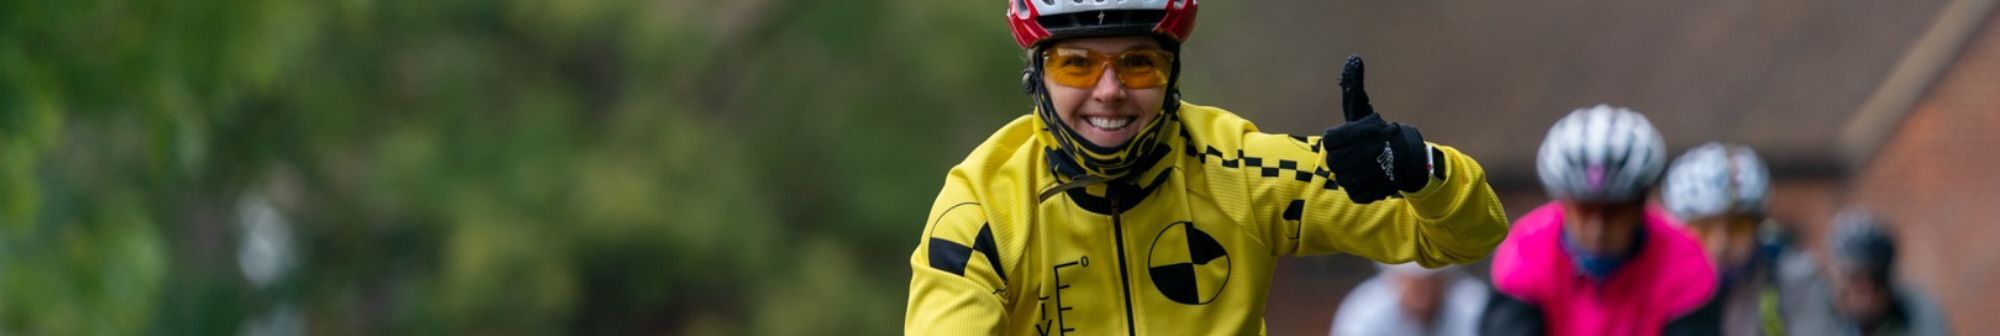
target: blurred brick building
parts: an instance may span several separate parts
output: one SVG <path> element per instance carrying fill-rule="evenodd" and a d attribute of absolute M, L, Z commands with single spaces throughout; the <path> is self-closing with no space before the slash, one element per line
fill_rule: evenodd
<path fill-rule="evenodd" d="M 1989 334 L 2000 330 L 2000 321 L 1985 314 L 2000 311 L 2000 177 L 2000 23 L 1989 6 L 1947 13 L 1939 29 L 1914 51 L 1907 67 L 1892 75 L 1891 85 L 1878 94 L 1879 110 L 1866 110 L 1861 118 L 1875 118 L 1850 128 L 1857 172 L 1845 178 L 1847 200 L 1876 209 L 1896 224 L 1905 257 L 1904 276 L 1928 288 L 1948 313 L 1955 331 L 1961 334 Z M 1871 126 L 1882 131 L 1862 130 Z"/>
<path fill-rule="evenodd" d="M 1948 313 L 1954 330 L 1965 335 L 2000 330 L 2000 321 L 1982 316 L 2000 307 L 2000 207 L 2000 25 L 1994 0 L 1917 0 L 1892 2 L 1793 0 L 1734 2 L 1529 0 L 1506 2 L 1341 2 L 1278 0 L 1204 6 L 1203 24 L 1187 50 L 1186 89 L 1191 100 L 1232 109 L 1274 132 L 1311 134 L 1338 123 L 1337 95 L 1332 94 L 1340 58 L 1353 52 L 1369 57 L 1371 95 L 1387 119 L 1419 125 L 1432 140 L 1459 147 L 1480 160 L 1515 217 L 1545 201 L 1532 174 L 1534 151 L 1548 125 L 1571 109 L 1603 102 L 1647 112 L 1676 153 L 1706 141 L 1725 141 L 1750 144 L 1769 160 L 1778 183 L 1772 214 L 1800 231 L 1802 242 L 1823 256 L 1824 229 L 1831 215 L 1847 204 L 1867 205 L 1892 221 L 1904 248 L 1903 278 L 1932 294 Z M 1344 291 L 1373 272 L 1363 261 L 1350 257 L 1296 259 L 1281 267 L 1267 319 L 1273 334 L 1323 334 Z"/>

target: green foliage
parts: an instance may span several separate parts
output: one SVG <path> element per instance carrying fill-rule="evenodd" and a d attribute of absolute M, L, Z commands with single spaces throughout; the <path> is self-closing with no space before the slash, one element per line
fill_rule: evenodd
<path fill-rule="evenodd" d="M 907 0 L 855 1 L 373 1 L 200 0 L 160 2 L 0 1 L 0 275 L 0 332 L 39 334 L 230 334 L 286 307 L 296 307 L 313 334 L 419 333 L 520 334 L 617 333 L 724 334 L 882 334 L 897 331 L 908 273 L 907 259 L 943 171 L 987 131 L 1026 110 L 1013 82 L 1019 63 L 993 4 Z M 246 237 L 238 207 L 251 198 L 268 198 L 288 224 L 298 265 L 269 285 L 247 280 L 237 261 Z"/>

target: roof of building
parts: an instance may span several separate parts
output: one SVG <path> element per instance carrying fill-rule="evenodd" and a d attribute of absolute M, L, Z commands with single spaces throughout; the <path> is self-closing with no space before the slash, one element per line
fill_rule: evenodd
<path fill-rule="evenodd" d="M 1497 184 L 1532 183 L 1534 152 L 1550 124 L 1572 109 L 1602 103 L 1625 106 L 1648 114 L 1676 152 L 1710 140 L 1752 144 L 1780 174 L 1845 174 L 1857 157 L 1865 157 L 1993 12 L 1993 0 L 1826 1 L 1804 0 L 1688 2 L 1674 1 L 1342 2 L 1288 0 L 1257 2 L 1274 6 L 1204 6 L 1203 22 L 1188 45 L 1184 89 L 1192 101 L 1229 108 L 1256 121 L 1267 131 L 1310 134 L 1339 123 L 1338 97 L 1334 83 L 1344 56 L 1355 52 L 1369 59 L 1369 92 L 1386 119 L 1418 125 L 1431 140 L 1455 146 L 1478 158 Z"/>

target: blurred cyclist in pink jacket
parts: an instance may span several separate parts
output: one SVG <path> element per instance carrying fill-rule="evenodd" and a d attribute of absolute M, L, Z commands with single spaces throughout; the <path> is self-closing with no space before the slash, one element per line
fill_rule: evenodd
<path fill-rule="evenodd" d="M 1658 183 L 1666 162 L 1664 141 L 1643 115 L 1627 109 L 1601 105 L 1574 111 L 1554 124 L 1539 150 L 1536 172 L 1553 201 L 1516 220 L 1507 239 L 1495 251 L 1491 275 L 1497 292 L 1481 325 L 1487 335 L 1607 335 L 1714 334 L 1720 331 L 1712 319 L 1683 319 L 1710 299 L 1715 290 L 1717 274 L 1698 243 L 1680 229 L 1662 208 L 1647 205 L 1648 191 Z"/>

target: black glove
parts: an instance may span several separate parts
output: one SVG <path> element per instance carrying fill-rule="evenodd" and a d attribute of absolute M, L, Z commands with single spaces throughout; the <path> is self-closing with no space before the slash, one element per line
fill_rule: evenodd
<path fill-rule="evenodd" d="M 1394 196 L 1398 192 L 1416 192 L 1429 184 L 1430 151 L 1416 128 L 1406 125 L 1384 122 L 1371 106 L 1363 85 L 1364 70 L 1362 58 L 1357 55 L 1350 55 L 1346 62 L 1338 83 L 1343 97 L 1342 107 L 1346 123 L 1326 131 L 1322 139 L 1322 148 L 1327 151 L 1325 164 L 1333 173 L 1336 182 L 1355 203 L 1368 203 Z"/>

